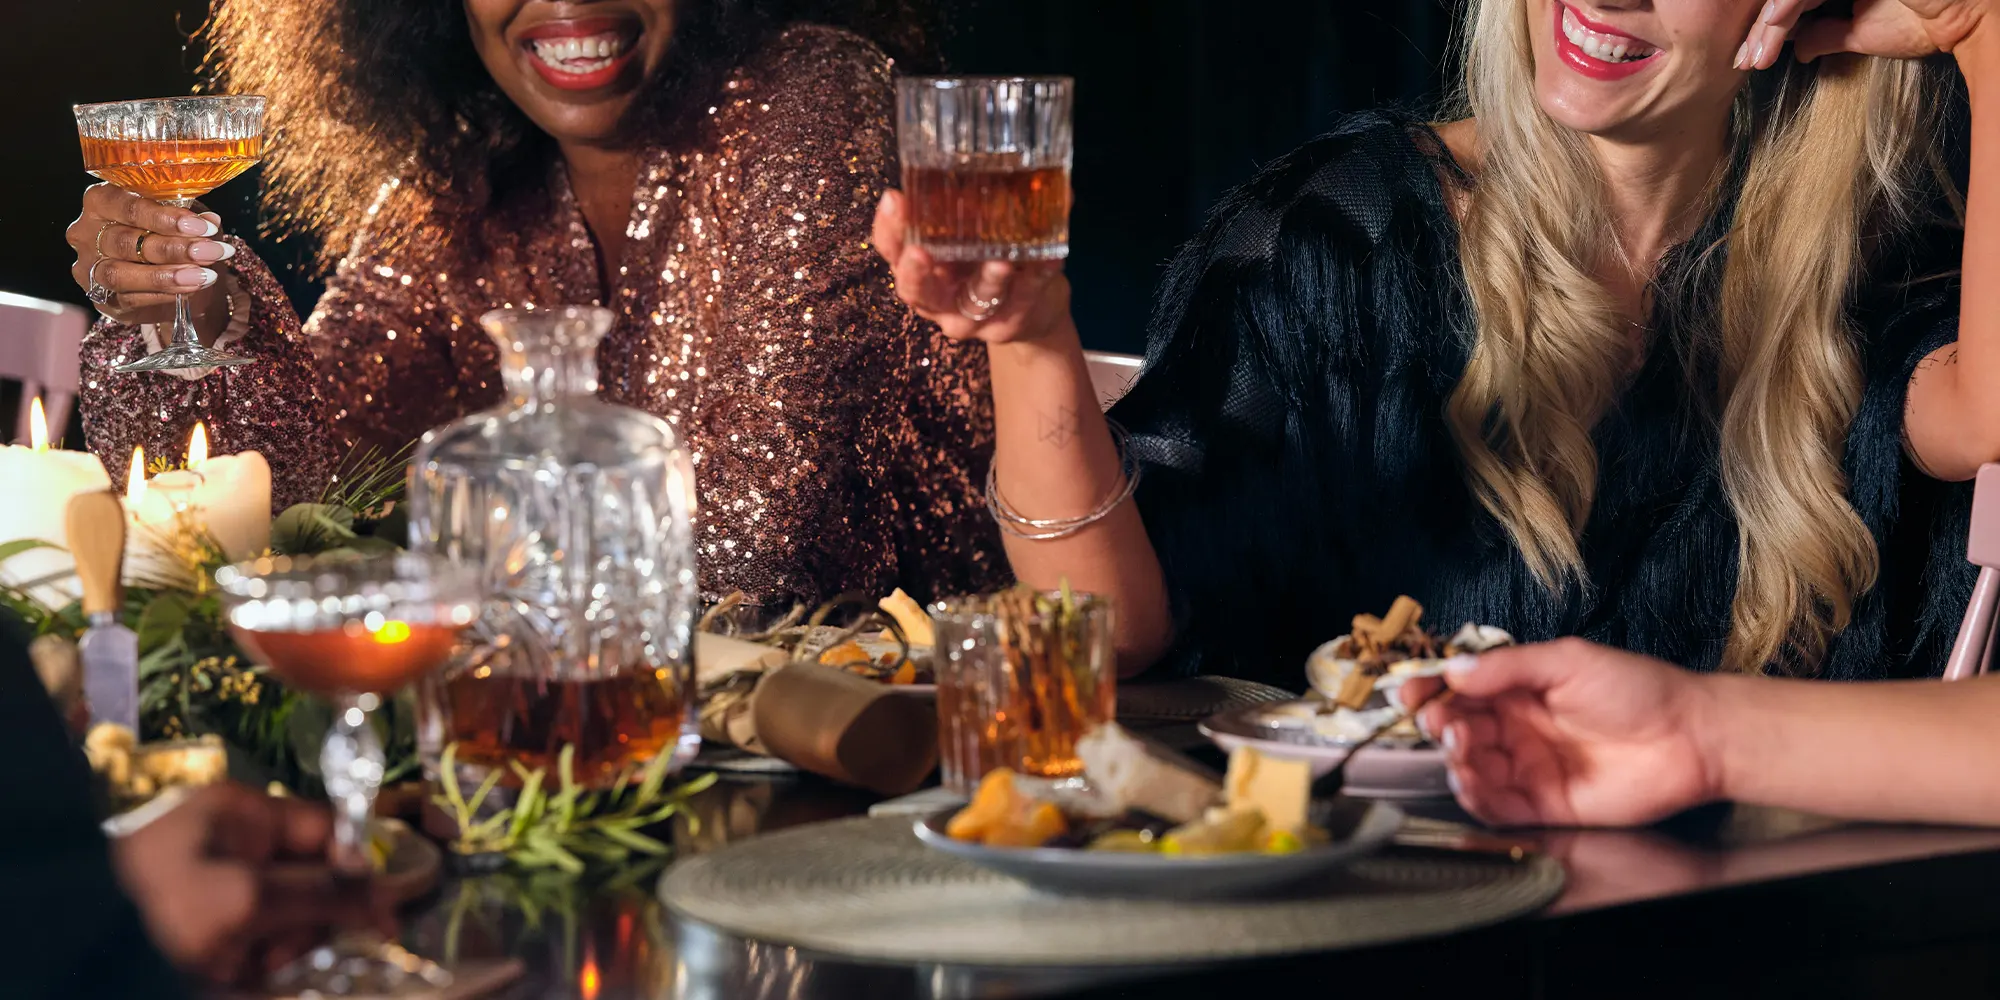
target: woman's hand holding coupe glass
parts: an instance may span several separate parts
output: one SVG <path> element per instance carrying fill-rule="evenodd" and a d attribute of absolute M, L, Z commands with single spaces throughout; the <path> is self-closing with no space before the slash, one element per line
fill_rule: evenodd
<path fill-rule="evenodd" d="M 198 330 L 209 340 L 220 333 L 226 310 L 221 300 L 218 267 L 235 255 L 235 246 L 213 238 L 220 232 L 220 216 L 163 205 L 104 182 L 85 190 L 80 215 L 66 230 L 66 240 L 76 255 L 70 274 L 87 293 L 95 284 L 112 294 L 98 309 L 119 322 L 164 325 L 173 321 L 175 295 L 187 293 Z"/>

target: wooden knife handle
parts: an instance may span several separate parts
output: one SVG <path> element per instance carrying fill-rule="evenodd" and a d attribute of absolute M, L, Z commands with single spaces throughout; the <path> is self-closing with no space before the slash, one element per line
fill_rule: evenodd
<path fill-rule="evenodd" d="M 120 581 L 126 536 L 126 523 L 122 503 L 116 495 L 108 491 L 79 493 L 71 499 L 66 512 L 66 534 L 83 590 L 83 608 L 86 614 L 119 611 L 121 604 Z"/>

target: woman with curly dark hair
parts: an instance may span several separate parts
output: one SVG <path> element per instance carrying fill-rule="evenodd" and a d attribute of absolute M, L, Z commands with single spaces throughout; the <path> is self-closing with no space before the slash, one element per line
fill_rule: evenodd
<path fill-rule="evenodd" d="M 92 450 L 120 469 L 136 444 L 174 455 L 200 419 L 225 450 L 259 449 L 272 462 L 278 506 L 315 496 L 349 446 L 401 447 L 431 428 L 502 400 L 496 350 L 475 323 L 487 309 L 596 302 L 618 315 L 598 354 L 602 398 L 654 412 L 677 425 L 699 468 L 704 589 L 779 601 L 901 586 L 921 595 L 981 586 L 1003 567 L 978 494 L 992 427 L 978 348 L 955 345 L 903 308 L 868 241 L 874 203 L 895 173 L 891 50 L 907 62 L 928 62 L 926 15 L 913 0 L 221 0 L 206 34 L 216 89 L 268 96 L 276 135 L 265 169 L 267 207 L 277 227 L 318 237 L 331 283 L 303 325 L 264 266 L 241 242 L 219 234 L 220 218 L 167 208 L 105 184 L 90 188 L 70 237 L 80 284 L 94 279 L 116 294 L 85 350 L 85 424 Z M 119 374 L 114 366 L 159 349 L 173 291 L 192 291 L 201 338 L 256 362 L 207 373 Z"/>

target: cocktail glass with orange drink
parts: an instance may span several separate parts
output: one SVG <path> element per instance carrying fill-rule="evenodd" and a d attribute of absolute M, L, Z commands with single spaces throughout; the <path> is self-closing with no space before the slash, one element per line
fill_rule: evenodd
<path fill-rule="evenodd" d="M 263 153 L 265 99 L 253 96 L 195 96 L 82 105 L 73 107 L 86 171 L 100 179 L 152 200 L 183 208 L 258 163 Z M 122 372 L 186 370 L 247 364 L 251 360 L 202 346 L 192 321 L 186 295 L 177 296 L 173 340 L 167 348 L 116 368 Z"/>

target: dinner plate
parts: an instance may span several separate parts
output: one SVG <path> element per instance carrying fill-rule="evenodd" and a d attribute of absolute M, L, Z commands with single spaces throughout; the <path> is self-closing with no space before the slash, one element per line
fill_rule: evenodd
<path fill-rule="evenodd" d="M 1355 752 L 1350 742 L 1320 735 L 1302 721 L 1282 714 L 1283 705 L 1258 705 L 1222 712 L 1202 722 L 1199 730 L 1226 752 L 1243 745 L 1275 757 L 1307 760 L 1316 778 L 1329 772 L 1351 753 L 1354 757 L 1346 772 L 1343 791 L 1350 796 L 1384 799 L 1426 799 L 1451 797 L 1443 750 L 1427 743 L 1386 739 Z"/>
<path fill-rule="evenodd" d="M 1285 854 L 1248 853 L 1193 857 L 1134 852 L 1098 851 L 1070 848 L 998 848 L 957 840 L 945 831 L 957 807 L 939 810 L 915 822 L 916 837 L 935 850 L 1016 879 L 1036 889 L 1062 895 L 1177 900 L 1240 898 L 1269 892 L 1333 871 L 1376 851 L 1393 838 L 1404 822 L 1404 812 L 1389 803 L 1373 802 L 1348 840 Z"/>

